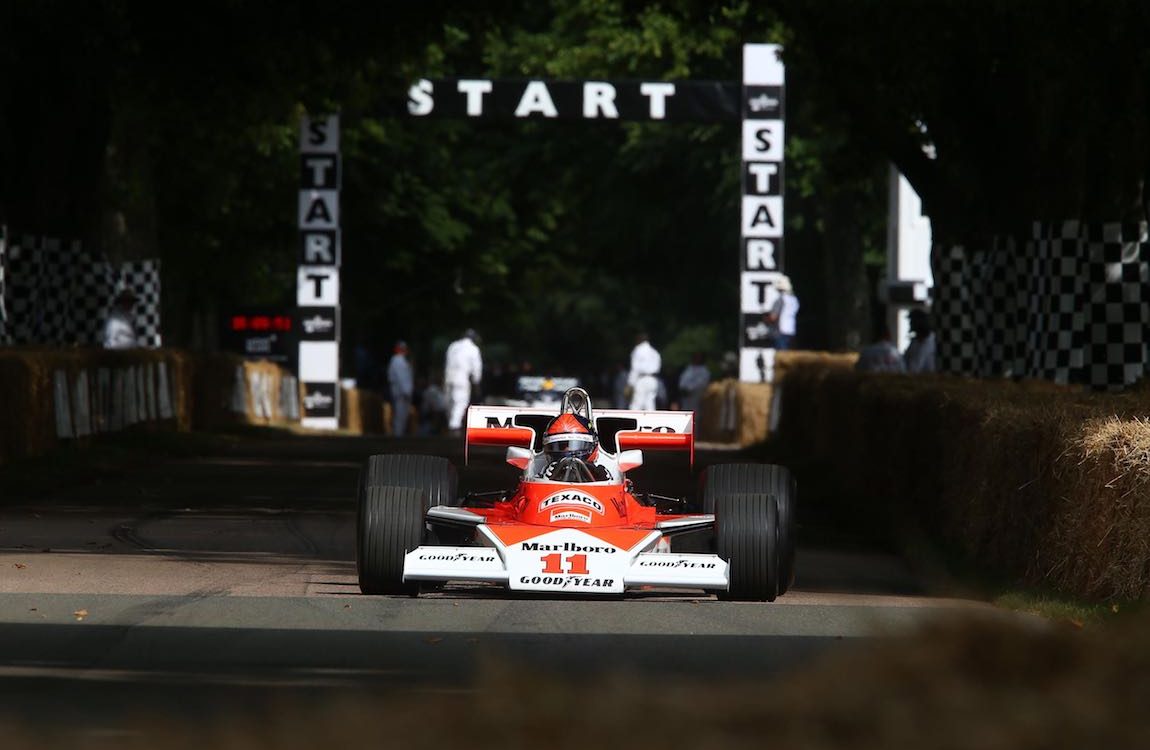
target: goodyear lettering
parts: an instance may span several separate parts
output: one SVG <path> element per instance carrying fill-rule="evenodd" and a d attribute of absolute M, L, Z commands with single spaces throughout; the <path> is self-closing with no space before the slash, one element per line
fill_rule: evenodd
<path fill-rule="evenodd" d="M 614 586 L 614 579 L 583 578 L 560 576 L 521 576 L 520 580 L 521 584 L 554 586 L 560 588 L 610 588 Z"/>
<path fill-rule="evenodd" d="M 604 506 L 600 501 L 593 497 L 584 493 L 575 491 L 562 491 L 549 496 L 540 501 L 539 510 L 542 511 L 555 506 L 572 505 L 586 507 L 591 509 L 600 515 L 604 515 Z"/>
<path fill-rule="evenodd" d="M 713 569 L 717 566 L 715 562 L 704 562 L 679 560 L 639 560 L 639 567 L 654 568 L 689 569 Z"/>
<path fill-rule="evenodd" d="M 522 550 L 528 552 L 536 551 L 551 552 L 573 552 L 615 554 L 618 551 L 615 547 L 608 546 L 584 545 L 568 542 L 561 544 L 550 544 L 535 542 L 522 542 Z"/>
<path fill-rule="evenodd" d="M 494 555 L 464 553 L 459 551 L 458 553 L 422 553 L 418 556 L 418 560 L 431 561 L 492 563 L 497 560 Z"/>

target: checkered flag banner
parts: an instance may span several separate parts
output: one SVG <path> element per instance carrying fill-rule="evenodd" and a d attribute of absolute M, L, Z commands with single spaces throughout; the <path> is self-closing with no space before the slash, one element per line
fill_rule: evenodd
<path fill-rule="evenodd" d="M 115 296 L 119 273 L 110 262 L 102 259 L 87 259 L 73 281 L 71 307 L 73 318 L 73 331 L 76 343 L 81 346 L 103 346 L 103 328 Z"/>
<path fill-rule="evenodd" d="M 129 290 L 136 296 L 135 322 L 139 345 L 149 348 L 158 348 L 162 346 L 160 305 L 161 296 L 160 262 L 157 258 L 147 260 L 126 262 L 121 266 L 116 291 Z"/>
<path fill-rule="evenodd" d="M 136 326 L 141 346 L 158 348 L 161 344 L 160 321 L 160 263 L 156 259 L 127 262 L 119 265 L 84 253 L 79 242 L 63 243 L 56 239 L 25 236 L 17 243 L 0 241 L 0 343 L 64 346 L 102 346 L 103 327 L 116 295 L 127 288 L 137 297 Z"/>
<path fill-rule="evenodd" d="M 7 259 L 6 294 L 7 298 L 8 334 L 13 344 L 27 344 L 40 342 L 40 310 L 36 303 L 40 286 L 41 262 L 38 237 L 22 236 L 18 242 L 10 242 L 6 253 Z"/>
<path fill-rule="evenodd" d="M 969 251 L 961 246 L 939 246 L 934 249 L 935 302 L 933 312 L 936 321 L 939 367 L 943 372 L 979 376 L 1026 376 L 1067 384 L 1084 384 L 1096 390 L 1117 390 L 1141 380 L 1150 368 L 1150 355 L 1145 338 L 1150 327 L 1150 242 L 1146 223 L 1131 224 L 1066 222 L 1034 224 L 1023 253 L 1015 252 L 1016 239 L 997 237 L 990 249 Z"/>
<path fill-rule="evenodd" d="M 1147 334 L 1150 329 L 1150 246 L 1147 223 L 1113 224 L 1086 226 L 1083 237 L 1088 265 L 1088 298 L 1082 301 L 1089 323 L 1084 332 L 1086 379 L 1092 388 L 1114 390 L 1135 383 L 1146 374 L 1148 367 Z"/>
<path fill-rule="evenodd" d="M 934 280 L 932 315 L 935 327 L 937 365 L 940 372 L 956 374 L 974 374 L 977 362 L 975 343 L 976 321 L 971 297 L 972 286 L 967 279 L 972 276 L 967 250 L 962 246 L 936 245 L 932 251 L 932 268 Z"/>
<path fill-rule="evenodd" d="M 39 307 L 39 343 L 61 346 L 75 343 L 75 327 L 72 307 L 73 297 L 73 284 L 77 276 L 82 273 L 82 254 L 79 242 L 64 243 L 57 239 L 49 238 L 43 241 L 41 249 L 41 274 L 37 300 Z"/>

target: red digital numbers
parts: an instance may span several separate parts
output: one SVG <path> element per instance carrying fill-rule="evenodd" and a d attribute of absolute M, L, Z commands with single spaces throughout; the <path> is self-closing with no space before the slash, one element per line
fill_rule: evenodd
<path fill-rule="evenodd" d="M 230 329 L 235 332 L 252 331 L 264 332 L 268 331 L 289 332 L 292 328 L 292 320 L 290 315 L 268 315 L 258 314 L 256 315 L 234 315 L 230 317 Z"/>

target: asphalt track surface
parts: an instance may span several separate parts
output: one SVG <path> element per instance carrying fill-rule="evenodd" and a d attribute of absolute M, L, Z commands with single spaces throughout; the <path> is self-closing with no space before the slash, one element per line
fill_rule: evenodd
<path fill-rule="evenodd" d="M 976 602 L 936 598 L 897 555 L 828 521 L 800 502 L 797 572 L 794 588 L 773 604 L 723 602 L 697 591 L 646 591 L 621 600 L 515 596 L 484 586 L 455 586 L 416 598 L 363 596 L 356 587 L 353 495 L 359 466 L 370 453 L 415 452 L 462 458 L 459 441 L 435 438 L 397 440 L 268 434 L 223 437 L 205 443 L 196 455 L 154 457 L 120 472 L 100 473 L 22 496 L 3 497 L 0 503 L 0 711 L 31 721 L 68 721 L 80 726 L 105 724 L 128 712 L 172 712 L 201 716 L 285 692 L 321 695 L 343 691 L 467 690 L 478 674 L 496 665 L 576 678 L 605 673 L 714 679 L 774 675 L 799 666 L 829 649 L 870 637 L 894 637 L 928 620 L 986 606 Z M 696 482 L 684 462 L 654 459 L 633 474 L 638 487 L 676 496 L 693 493 Z M 514 472 L 491 453 L 478 457 L 460 476 L 463 489 L 492 489 L 514 481 Z M 698 454 L 698 465 L 739 460 L 738 453 L 707 449 Z"/>

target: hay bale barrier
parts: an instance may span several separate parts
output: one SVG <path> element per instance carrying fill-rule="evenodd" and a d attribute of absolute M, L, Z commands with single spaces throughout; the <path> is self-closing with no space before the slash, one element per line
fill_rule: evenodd
<path fill-rule="evenodd" d="M 780 351 L 775 356 L 774 383 L 741 383 L 735 378 L 725 378 L 711 383 L 706 390 L 697 416 L 696 429 L 697 439 L 701 442 L 734 445 L 745 447 L 760 443 L 768 438 L 772 430 L 773 411 L 776 407 L 777 385 L 795 367 L 812 366 L 827 370 L 850 370 L 858 357 L 853 353 L 844 354 L 809 351 Z"/>
<path fill-rule="evenodd" d="M 0 349 L 0 464 L 43 455 L 63 442 L 82 446 L 102 436 L 129 430 L 217 430 L 246 425 L 283 427 L 300 423 L 301 392 L 298 380 L 289 370 L 272 362 L 247 360 L 229 353 L 193 353 L 171 349 L 148 350 L 58 349 L 22 347 Z M 344 388 L 341 428 L 354 434 L 384 434 L 389 431 L 390 406 L 378 393 Z"/>
<path fill-rule="evenodd" d="M 192 397 L 190 389 L 195 369 L 188 353 L 172 350 L 107 351 L 103 350 L 16 348 L 0 352 L 0 463 L 41 455 L 63 440 L 86 442 L 99 436 L 128 429 L 189 429 L 192 422 Z"/>
<path fill-rule="evenodd" d="M 1150 590 L 1150 421 L 1144 417 L 1150 406 L 1149 393 L 1093 394 L 1040 382 L 979 381 L 955 377 L 863 374 L 844 369 L 802 363 L 790 369 L 781 382 L 779 429 L 772 446 L 802 477 L 813 478 L 825 493 L 840 495 L 881 515 L 883 523 L 909 522 L 935 535 L 976 565 L 1017 582 L 1094 600 L 1139 599 Z"/>
<path fill-rule="evenodd" d="M 214 430 L 239 425 L 284 426 L 299 423 L 299 386 L 294 374 L 271 362 L 247 361 L 234 355 L 193 353 L 169 349 L 148 350 L 56 349 L 22 347 L 0 350 L 0 464 L 43 455 L 64 442 L 82 447 L 94 440 L 125 431 L 163 431 Z M 374 429 L 377 423 L 363 420 L 363 429 Z"/>

